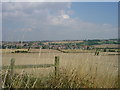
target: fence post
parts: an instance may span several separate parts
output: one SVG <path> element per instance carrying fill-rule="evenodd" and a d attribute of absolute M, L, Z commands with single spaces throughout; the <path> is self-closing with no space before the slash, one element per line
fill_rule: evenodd
<path fill-rule="evenodd" d="M 55 76 L 57 76 L 59 72 L 59 56 L 55 56 Z"/>
<path fill-rule="evenodd" d="M 13 58 L 11 60 L 10 67 L 10 71 L 11 77 L 13 75 L 14 71 L 15 59 Z"/>

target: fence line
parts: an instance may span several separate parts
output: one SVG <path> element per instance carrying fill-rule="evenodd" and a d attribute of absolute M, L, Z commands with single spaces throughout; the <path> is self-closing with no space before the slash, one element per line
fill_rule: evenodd
<path fill-rule="evenodd" d="M 54 67 L 55 69 L 55 76 L 58 75 L 59 69 L 59 56 L 55 56 L 54 64 L 43 64 L 31 65 L 33 64 L 27 65 L 15 65 L 15 60 L 16 59 L 12 58 L 9 66 L 3 66 L 2 69 L 10 69 L 11 77 L 14 73 L 14 69 L 18 69 L 29 68 L 43 68 Z"/>

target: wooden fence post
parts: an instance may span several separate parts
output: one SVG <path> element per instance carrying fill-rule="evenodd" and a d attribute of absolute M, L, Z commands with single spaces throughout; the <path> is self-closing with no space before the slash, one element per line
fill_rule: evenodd
<path fill-rule="evenodd" d="M 59 72 L 59 56 L 55 56 L 55 76 L 57 76 Z"/>
<path fill-rule="evenodd" d="M 10 68 L 10 73 L 12 77 L 14 72 L 15 59 L 13 58 L 11 59 Z"/>

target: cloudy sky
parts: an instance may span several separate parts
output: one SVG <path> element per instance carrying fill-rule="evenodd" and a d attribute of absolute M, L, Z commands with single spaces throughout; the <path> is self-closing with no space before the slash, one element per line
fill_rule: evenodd
<path fill-rule="evenodd" d="M 93 39 L 100 39 L 117 38 L 118 36 L 118 3 L 116 2 L 55 2 L 36 2 L 38 3 L 32 2 L 5 2 L 3 3 L 2 4 L 2 39 L 6 41 L 10 41 L 27 40 L 31 41 L 32 40 L 70 40 L 70 39 L 74 40 Z"/>

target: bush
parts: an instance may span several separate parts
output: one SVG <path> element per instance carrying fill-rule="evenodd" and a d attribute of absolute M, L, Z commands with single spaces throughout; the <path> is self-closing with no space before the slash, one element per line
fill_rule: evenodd
<path fill-rule="evenodd" d="M 20 51 L 18 50 L 14 52 L 10 52 L 13 53 L 28 53 L 28 51 Z"/>
<path fill-rule="evenodd" d="M 116 50 L 112 50 L 110 49 L 107 51 L 112 52 L 116 52 Z"/>

